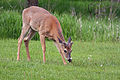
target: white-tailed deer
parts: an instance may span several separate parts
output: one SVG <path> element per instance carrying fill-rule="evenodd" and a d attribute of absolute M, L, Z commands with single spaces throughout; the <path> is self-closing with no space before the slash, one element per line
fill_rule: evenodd
<path fill-rule="evenodd" d="M 26 49 L 27 55 L 27 59 L 30 60 L 30 58 L 28 46 L 29 40 L 34 36 L 36 32 L 38 32 L 40 36 L 41 46 L 42 44 L 43 56 L 43 60 L 44 64 L 46 60 L 45 57 L 45 50 L 46 52 L 45 39 L 46 37 L 54 41 L 54 42 L 56 46 L 59 51 L 59 52 L 62 57 L 63 63 L 66 64 L 67 64 L 65 60 L 65 57 L 70 63 L 72 60 L 71 55 L 72 49 L 71 51 L 72 42 L 70 37 L 68 40 L 68 42 L 65 42 L 64 37 L 62 33 L 61 25 L 60 24 L 56 17 L 51 14 L 46 10 L 42 8 L 35 6 L 31 6 L 31 7 L 24 9 L 22 15 L 23 24 L 21 34 L 18 40 L 18 47 L 17 60 L 21 59 L 20 58 L 20 50 L 23 38 L 24 40 L 24 41 Z"/>

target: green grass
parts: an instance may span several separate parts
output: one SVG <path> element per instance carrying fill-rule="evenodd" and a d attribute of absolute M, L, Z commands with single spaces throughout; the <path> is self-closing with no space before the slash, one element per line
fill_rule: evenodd
<path fill-rule="evenodd" d="M 11 40 L 0 40 L 0 80 L 119 80 L 120 78 L 120 44 L 119 42 L 115 43 L 111 42 L 104 43 L 106 42 L 86 42 L 74 41 L 74 43 L 72 49 L 73 50 L 72 55 L 73 61 L 71 64 L 63 65 L 61 57 L 53 43 L 54 42 L 48 41 L 46 43 L 46 49 L 47 47 L 46 56 L 46 62 L 47 63 L 43 64 L 42 58 L 42 52 L 41 48 L 40 41 L 30 41 L 30 49 L 31 61 L 29 62 L 28 63 L 27 58 L 24 44 L 22 44 L 21 53 L 20 55 L 21 59 L 22 60 L 18 61 L 16 60 L 17 56 L 17 40 L 13 40 L 9 39 Z"/>

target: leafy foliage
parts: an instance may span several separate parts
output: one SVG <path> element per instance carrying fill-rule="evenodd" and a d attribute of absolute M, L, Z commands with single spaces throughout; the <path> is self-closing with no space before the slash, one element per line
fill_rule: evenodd
<path fill-rule="evenodd" d="M 119 6 L 115 3 L 113 4 L 113 8 L 117 11 L 113 19 L 109 18 L 109 9 L 110 5 L 111 5 L 109 1 L 105 1 L 100 5 L 101 9 L 105 9 L 105 12 L 102 12 L 99 18 L 96 18 L 96 15 L 97 16 L 95 12 L 98 10 L 99 6 L 99 1 L 92 2 L 94 1 L 90 0 L 92 1 L 81 1 L 65 0 L 65 2 L 62 0 L 39 0 L 39 6 L 44 8 L 51 12 L 51 13 L 57 17 L 61 24 L 62 30 L 63 28 L 63 33 L 66 40 L 69 36 L 71 36 L 73 40 L 92 41 L 116 41 L 120 39 L 120 31 L 119 24 L 120 26 L 119 14 L 118 14 L 120 10 L 119 11 Z M 6 38 L 10 38 L 17 39 L 19 36 L 21 32 L 22 24 L 21 15 L 22 11 L 26 6 L 26 2 L 23 0 L 18 0 L 20 1 L 14 0 L 1 0 L 0 3 L 0 37 L 1 39 Z M 39 36 L 37 33 L 33 39 L 36 40 L 40 39 L 39 38 Z M 89 12 L 92 11 L 92 13 Z M 104 15 L 102 14 L 104 13 Z"/>

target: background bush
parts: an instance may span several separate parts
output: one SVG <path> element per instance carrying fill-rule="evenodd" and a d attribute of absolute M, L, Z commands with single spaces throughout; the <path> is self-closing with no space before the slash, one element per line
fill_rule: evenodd
<path fill-rule="evenodd" d="M 100 2 L 99 1 L 89 0 L 91 1 L 85 0 L 87 1 L 79 0 L 64 0 L 66 1 L 60 0 L 50 0 L 50 2 L 47 0 L 39 0 L 39 6 L 40 6 L 46 9 L 51 12 L 51 13 L 57 17 L 61 24 L 62 30 L 63 28 L 63 33 L 66 40 L 69 36 L 71 36 L 73 40 L 92 41 L 118 41 L 120 37 L 120 27 L 119 29 L 120 22 L 120 18 L 119 20 L 120 14 L 119 14 L 120 12 L 119 7 L 120 7 L 117 3 L 113 3 L 112 5 L 115 12 L 114 18 L 110 18 L 108 17 L 109 15 L 111 3 L 108 1 L 107 0 L 105 1 L 100 5 L 101 9 L 106 10 L 103 12 L 101 12 L 101 14 L 99 18 L 97 18 L 96 10 L 98 10 Z M 22 24 L 22 17 L 21 15 L 22 11 L 26 6 L 26 2 L 23 0 L 1 0 L 0 3 L 0 38 L 3 39 L 9 38 L 16 39 L 18 38 L 21 32 Z M 37 33 L 33 39 L 36 40 L 40 39 L 39 38 L 39 36 Z"/>

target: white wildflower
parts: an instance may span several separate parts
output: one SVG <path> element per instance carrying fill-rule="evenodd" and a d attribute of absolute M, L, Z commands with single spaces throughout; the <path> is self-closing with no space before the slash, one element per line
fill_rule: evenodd
<path fill-rule="evenodd" d="M 108 32 L 108 37 L 110 37 L 110 34 Z"/>
<path fill-rule="evenodd" d="M 120 41 L 120 37 L 119 35 L 119 39 Z"/>
<path fill-rule="evenodd" d="M 92 57 L 92 55 L 88 55 L 91 57 Z"/>
<path fill-rule="evenodd" d="M 91 26 L 88 27 L 91 28 Z"/>
<path fill-rule="evenodd" d="M 82 27 L 82 24 L 79 26 Z"/>
<path fill-rule="evenodd" d="M 107 19 L 110 20 L 110 18 Z"/>
<path fill-rule="evenodd" d="M 89 55 L 88 58 L 88 60 L 91 60 L 92 55 Z"/>
<path fill-rule="evenodd" d="M 90 57 L 88 57 L 88 60 L 90 60 Z"/>
<path fill-rule="evenodd" d="M 103 67 L 102 63 L 100 66 L 101 67 Z"/>
<path fill-rule="evenodd" d="M 98 24 L 98 21 L 95 23 Z"/>

